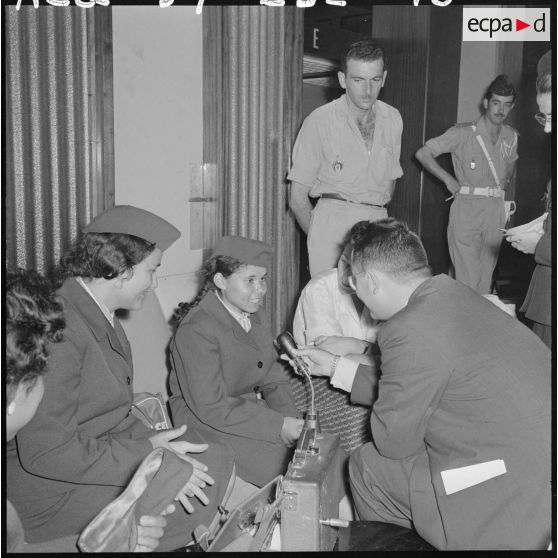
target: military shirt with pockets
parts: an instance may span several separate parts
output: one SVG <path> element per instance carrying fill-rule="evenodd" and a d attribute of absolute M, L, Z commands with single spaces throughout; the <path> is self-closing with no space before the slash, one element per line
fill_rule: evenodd
<path fill-rule="evenodd" d="M 390 201 L 390 186 L 392 181 L 402 176 L 403 172 L 400 163 L 401 138 L 403 123 L 398 110 L 379 100 L 375 101 L 376 121 L 372 147 L 369 151 L 355 122 L 350 116 L 345 94 L 341 97 L 313 111 L 305 120 L 298 135 L 293 151 L 293 164 L 287 179 L 306 185 L 311 188 L 310 195 L 314 198 L 326 193 L 335 193 L 352 202 L 385 205 Z"/>

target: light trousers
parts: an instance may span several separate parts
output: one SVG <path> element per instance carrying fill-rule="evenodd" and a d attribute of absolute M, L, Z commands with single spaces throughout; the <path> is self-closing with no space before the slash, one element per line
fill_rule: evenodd
<path fill-rule="evenodd" d="M 465 195 L 458 195 L 451 205 L 447 235 L 449 252 L 454 267 L 456 279 L 472 288 L 480 294 L 490 294 L 493 274 L 496 265 L 503 236 L 503 229 L 505 225 L 505 209 L 503 199 L 498 197 L 488 197 Z"/>
<path fill-rule="evenodd" d="M 376 221 L 387 217 L 387 210 L 383 208 L 331 199 L 320 199 L 312 212 L 310 225 L 307 240 L 310 274 L 313 277 L 322 271 L 336 267 L 346 240 L 347 235 L 353 225 L 362 220 Z"/>

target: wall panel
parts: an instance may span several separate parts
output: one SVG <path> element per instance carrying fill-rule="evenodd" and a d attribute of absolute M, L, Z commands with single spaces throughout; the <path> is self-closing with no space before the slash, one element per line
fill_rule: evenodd
<path fill-rule="evenodd" d="M 290 164 L 290 155 L 297 127 L 300 121 L 302 82 L 302 10 L 292 7 L 277 8 L 258 6 L 224 6 L 220 7 L 204 7 L 204 34 L 206 38 L 204 45 L 205 84 L 207 105 L 204 123 L 204 164 L 216 164 L 214 176 L 217 181 L 215 201 L 207 199 L 206 203 L 220 207 L 223 227 L 216 222 L 214 229 L 223 234 L 240 235 L 269 242 L 275 250 L 267 304 L 275 332 L 290 326 L 298 288 L 298 236 L 292 214 L 288 211 L 286 174 Z M 208 95 L 210 91 L 222 92 L 222 102 Z M 212 249 L 213 235 L 207 234 L 205 248 Z M 210 65 L 221 56 L 220 73 Z M 210 107 L 222 115 L 222 122 L 212 116 Z"/>
<path fill-rule="evenodd" d="M 380 98 L 400 111 L 403 121 L 403 130 L 401 150 L 401 163 L 404 174 L 397 182 L 394 196 L 388 208 L 389 215 L 405 220 L 415 230 L 419 229 L 420 217 L 419 213 L 421 192 L 420 167 L 414 158 L 414 154 L 423 141 L 425 112 L 426 74 L 428 51 L 428 35 L 431 8 L 427 6 L 414 7 L 412 4 L 407 6 L 378 6 L 373 8 L 373 37 L 381 42 L 387 52 L 387 79 Z"/>
<path fill-rule="evenodd" d="M 393 200 L 388 209 L 389 215 L 405 220 L 421 237 L 435 273 L 447 272 L 449 265 L 446 236 L 449 206 L 444 200 L 447 196 L 440 182 L 424 171 L 415 157 L 416 150 L 428 139 L 441 133 L 456 122 L 459 80 L 462 6 L 433 7 L 426 5 L 417 7 L 409 6 L 375 6 L 373 12 L 373 36 L 384 44 L 388 54 L 388 71 L 387 80 L 381 98 L 398 109 L 403 117 L 403 131 L 401 153 L 401 160 L 404 176 L 398 180 Z M 437 161 L 447 168 L 451 167 L 450 157 L 441 156 Z"/>
<path fill-rule="evenodd" d="M 5 126 L 6 257 L 8 265 L 35 269 L 44 272 L 53 267 L 78 231 L 101 209 L 111 202 L 111 193 L 114 189 L 110 123 L 112 114 L 111 105 L 105 106 L 105 99 L 111 97 L 110 50 L 110 9 L 86 10 L 76 7 L 67 8 L 22 6 L 18 12 L 13 5 L 4 8 L 5 26 Z M 95 56 L 95 47 L 100 43 L 104 45 L 101 59 Z"/>
<path fill-rule="evenodd" d="M 427 73 L 427 82 L 424 129 L 424 142 L 443 133 L 456 122 L 458 109 L 461 41 L 462 8 L 458 6 L 439 8 L 431 8 Z M 449 251 L 447 245 L 447 227 L 451 202 L 446 200 L 449 195 L 444 185 L 427 171 L 421 171 L 420 235 L 428 254 L 430 264 L 435 273 L 448 273 L 450 265 Z M 450 154 L 445 154 L 436 159 L 448 172 L 454 172 Z"/>

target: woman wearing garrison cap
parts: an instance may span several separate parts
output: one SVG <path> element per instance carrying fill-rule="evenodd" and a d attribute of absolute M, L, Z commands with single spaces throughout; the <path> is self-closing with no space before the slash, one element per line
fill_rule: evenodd
<path fill-rule="evenodd" d="M 175 506 L 176 511 L 167 517 L 167 526 L 158 550 L 173 550 L 191 541 L 193 529 L 200 524 L 210 525 L 228 488 L 233 469 L 232 452 L 225 446 L 190 443 L 206 441 L 189 430 L 185 441 L 183 426 L 155 433 L 131 414 L 133 367 L 129 343 L 114 312 L 118 309 L 140 309 L 147 291 L 157 286 L 156 273 L 164 251 L 181 235 L 174 226 L 150 212 L 130 206 L 116 206 L 101 214 L 85 227 L 61 262 L 60 273 L 64 281 L 57 292 L 63 304 L 66 321 L 63 342 L 51 345 L 47 372 L 44 376 L 44 396 L 33 419 L 18 432 L 16 444 L 8 448 L 7 485 L 9 498 L 23 522 L 27 542 L 38 542 L 78 533 L 110 502 L 119 496 L 144 458 L 155 448 L 162 447 L 180 456 L 191 469 L 191 474 L 179 497 L 184 506 Z"/>
<path fill-rule="evenodd" d="M 218 241 L 212 257 L 204 263 L 202 271 L 204 282 L 199 293 L 191 303 L 182 303 L 175 314 L 179 324 L 171 345 L 170 407 L 174 421 L 217 432 L 230 441 L 234 449 L 237 472 L 241 478 L 260 487 L 285 471 L 290 457 L 289 447 L 298 439 L 302 425 L 297 412 L 288 377 L 277 358 L 269 326 L 261 305 L 267 289 L 266 280 L 272 254 L 271 247 L 260 241 L 227 235 Z"/>

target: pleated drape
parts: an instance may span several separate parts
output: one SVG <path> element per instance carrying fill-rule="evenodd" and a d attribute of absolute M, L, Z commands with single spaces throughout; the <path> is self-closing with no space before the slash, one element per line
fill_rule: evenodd
<path fill-rule="evenodd" d="M 4 191 L 6 202 L 6 261 L 8 265 L 47 271 L 56 263 L 82 225 L 86 224 L 106 203 L 104 188 L 112 188 L 105 177 L 110 175 L 104 167 L 103 155 L 106 150 L 97 144 L 103 141 L 105 116 L 99 114 L 98 92 L 103 85 L 102 72 L 98 74 L 98 65 L 106 53 L 96 53 L 96 20 L 107 19 L 110 13 L 74 7 L 22 6 L 18 12 L 13 5 L 5 8 L 5 174 Z"/>
<path fill-rule="evenodd" d="M 222 98 L 218 107 L 223 120 L 214 130 L 203 129 L 211 145 L 220 145 L 221 156 L 214 154 L 215 162 L 219 168 L 222 223 L 222 233 L 240 235 L 269 242 L 275 249 L 274 260 L 267 303 L 275 333 L 290 327 L 298 290 L 298 249 L 299 241 L 294 219 L 288 208 L 286 175 L 289 169 L 291 151 L 301 114 L 302 70 L 302 10 L 293 7 L 235 6 L 209 7 L 213 11 L 208 16 L 219 36 L 210 38 L 219 42 L 222 55 Z"/>

